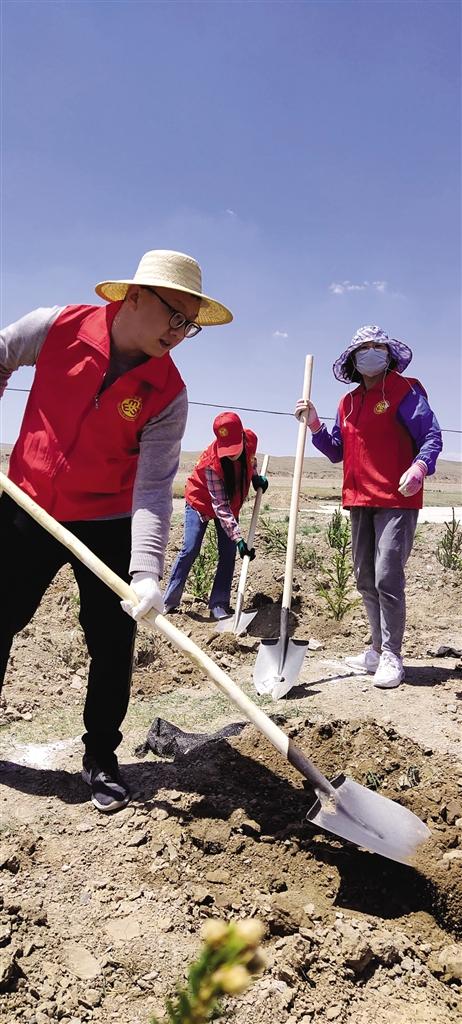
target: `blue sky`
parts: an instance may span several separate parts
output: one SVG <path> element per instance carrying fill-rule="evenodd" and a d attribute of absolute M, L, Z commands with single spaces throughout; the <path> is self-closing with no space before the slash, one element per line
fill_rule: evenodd
<path fill-rule="evenodd" d="M 461 429 L 460 204 L 460 5 L 454 2 L 205 2 L 25 2 L 3 0 L 3 124 L 1 320 L 5 324 L 37 306 L 96 301 L 93 285 L 101 279 L 130 277 L 147 248 L 173 248 L 193 254 L 203 266 L 204 288 L 234 311 L 234 324 L 203 331 L 197 340 L 185 341 L 174 355 L 193 401 L 291 411 L 301 389 L 305 353 L 314 353 L 313 398 L 322 417 L 333 417 L 344 387 L 332 377 L 332 363 L 360 324 L 377 323 L 410 345 L 415 355 L 408 372 L 423 381 L 442 427 Z M 292 418 L 243 412 L 244 423 L 258 432 L 261 449 L 282 456 L 295 451 L 297 426 Z M 213 410 L 192 405 L 183 448 L 200 449 L 210 441 Z M 5 443 L 16 439 L 25 396 L 7 391 L 0 407 L 0 438 Z M 445 457 L 460 453 L 460 434 L 444 433 Z M 32 371 L 20 370 L 11 380 L 11 387 L 29 387 Z"/>

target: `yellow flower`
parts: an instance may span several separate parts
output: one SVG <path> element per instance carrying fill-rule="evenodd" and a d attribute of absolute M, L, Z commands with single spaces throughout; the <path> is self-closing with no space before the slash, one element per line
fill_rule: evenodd
<path fill-rule="evenodd" d="M 225 966 L 218 969 L 212 976 L 212 982 L 224 992 L 230 994 L 238 994 L 244 991 L 248 986 L 251 980 L 251 977 L 245 967 L 241 965 L 236 965 L 229 967 Z"/>
<path fill-rule="evenodd" d="M 238 939 L 246 944 L 246 946 L 257 947 L 263 937 L 264 927 L 260 921 L 253 919 L 246 919 L 248 920 L 237 921 L 233 926 L 235 934 Z"/>
<path fill-rule="evenodd" d="M 246 961 L 246 967 L 249 972 L 253 975 L 257 975 L 262 973 L 267 966 L 267 962 L 265 958 L 258 949 L 251 957 L 250 959 Z"/>
<path fill-rule="evenodd" d="M 228 925 L 221 920 L 209 919 L 204 924 L 202 930 L 202 936 L 207 945 L 211 946 L 213 948 L 219 947 L 226 938 L 228 934 Z"/>
<path fill-rule="evenodd" d="M 199 989 L 198 997 L 201 1003 L 207 1005 L 213 995 L 214 991 L 213 985 L 209 982 L 203 982 Z"/>

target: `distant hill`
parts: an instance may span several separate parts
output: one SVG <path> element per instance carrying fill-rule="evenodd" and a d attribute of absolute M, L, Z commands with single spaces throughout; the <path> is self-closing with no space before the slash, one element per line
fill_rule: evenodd
<path fill-rule="evenodd" d="M 462 463 L 439 459 L 437 473 L 427 481 L 426 490 L 439 490 L 462 494 Z M 333 484 L 339 485 L 342 477 L 342 465 L 332 465 L 327 459 L 320 457 L 304 459 L 303 476 L 312 483 L 329 481 Z M 294 460 L 293 456 L 270 456 L 269 474 L 273 479 L 273 484 L 278 478 L 281 486 L 285 486 L 285 482 L 291 478 L 293 470 Z M 187 475 L 191 472 L 201 453 L 182 451 L 178 475 L 178 483 L 183 483 Z M 0 460 L 5 470 L 13 445 L 0 445 Z M 262 453 L 258 453 L 258 461 L 261 466 Z"/>
<path fill-rule="evenodd" d="M 342 464 L 334 465 L 322 457 L 304 458 L 304 465 L 303 472 L 308 475 L 323 476 L 327 473 L 334 477 L 342 475 Z M 455 488 L 462 487 L 462 463 L 442 459 L 438 459 L 437 475 L 438 481 L 446 480 L 451 482 Z M 291 476 L 294 464 L 294 456 L 270 456 L 269 473 L 275 476 Z M 185 452 L 181 453 L 179 473 L 187 473 L 191 471 L 202 452 Z M 260 465 L 264 454 L 263 453 L 258 452 L 258 459 Z M 432 482 L 430 477 L 428 483 Z"/>

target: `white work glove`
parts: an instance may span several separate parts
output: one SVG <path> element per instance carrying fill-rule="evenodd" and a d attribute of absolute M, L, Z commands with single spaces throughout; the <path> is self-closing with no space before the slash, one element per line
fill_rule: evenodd
<path fill-rule="evenodd" d="M 307 421 L 306 419 L 307 425 L 312 433 L 315 433 L 319 431 L 321 427 L 321 423 L 318 416 L 317 411 L 313 403 L 310 400 L 298 399 L 294 412 L 295 417 L 300 421 L 301 421 L 304 412 L 308 409 Z"/>
<path fill-rule="evenodd" d="M 135 591 L 139 598 L 139 603 L 135 604 L 129 600 L 121 600 L 121 606 L 124 611 L 137 621 L 148 613 L 152 609 L 162 613 L 164 608 L 163 594 L 159 586 L 158 576 L 145 572 L 138 572 L 131 585 L 132 589 Z"/>
<path fill-rule="evenodd" d="M 410 497 L 416 494 L 422 488 L 425 477 L 427 473 L 427 468 L 426 464 L 418 460 L 409 467 L 402 475 L 399 482 L 398 491 L 405 497 Z"/>

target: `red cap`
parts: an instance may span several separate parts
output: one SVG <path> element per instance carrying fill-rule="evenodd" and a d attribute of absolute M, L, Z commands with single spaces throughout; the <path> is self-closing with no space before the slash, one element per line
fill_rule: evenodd
<path fill-rule="evenodd" d="M 223 412 L 216 417 L 213 423 L 213 430 L 217 439 L 217 453 L 220 458 L 234 456 L 240 454 L 243 448 L 243 425 L 238 415 L 232 412 Z"/>

